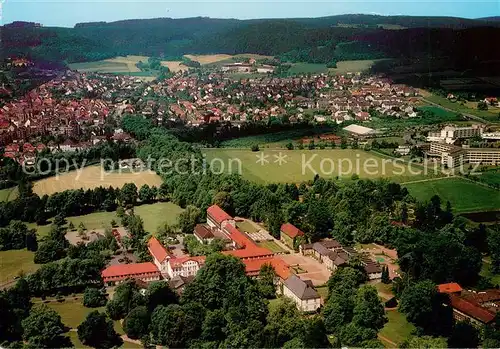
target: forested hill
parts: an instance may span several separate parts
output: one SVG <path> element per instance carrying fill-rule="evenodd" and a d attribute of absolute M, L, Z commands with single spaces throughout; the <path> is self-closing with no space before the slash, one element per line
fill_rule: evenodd
<path fill-rule="evenodd" d="M 253 53 L 278 56 L 284 61 L 300 61 L 320 63 L 350 59 L 369 59 L 387 57 L 409 58 L 434 56 L 449 57 L 461 62 L 471 62 L 478 53 L 468 49 L 458 52 L 459 47 L 490 47 L 482 53 L 482 60 L 498 59 L 497 50 L 491 44 L 491 38 L 500 36 L 500 22 L 446 17 L 377 16 L 373 15 L 343 15 L 320 18 L 278 19 L 247 20 L 198 18 L 174 19 L 164 18 L 141 20 L 127 20 L 108 23 L 100 22 L 78 24 L 73 28 L 41 27 L 27 23 L 19 23 L 2 27 L 2 55 L 25 55 L 34 59 L 70 62 L 92 61 L 130 54 L 162 57 L 166 59 L 179 59 L 183 54 L 244 53 Z M 437 49 L 429 53 L 429 47 Z"/>

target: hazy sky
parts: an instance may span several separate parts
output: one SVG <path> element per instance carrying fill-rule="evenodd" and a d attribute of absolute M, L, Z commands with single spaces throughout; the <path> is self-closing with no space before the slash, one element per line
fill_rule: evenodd
<path fill-rule="evenodd" d="M 351 1 L 341 0 L 316 0 L 312 1 L 282 0 L 265 1 L 261 0 L 248 1 L 236 0 L 211 1 L 205 0 L 194 1 L 142 0 L 87 0 L 83 1 L 63 0 L 0 0 L 3 5 L 3 24 L 18 20 L 38 22 L 46 26 L 72 26 L 78 22 L 101 21 L 112 21 L 124 19 L 168 17 L 177 18 L 203 16 L 221 18 L 238 18 L 242 19 L 255 18 L 312 17 L 351 13 L 369 13 L 389 15 L 401 14 L 406 15 L 429 15 L 452 16 L 474 18 L 500 15 L 500 0 L 481 1 L 441 0 L 435 1 L 423 0 L 355 0 Z"/>

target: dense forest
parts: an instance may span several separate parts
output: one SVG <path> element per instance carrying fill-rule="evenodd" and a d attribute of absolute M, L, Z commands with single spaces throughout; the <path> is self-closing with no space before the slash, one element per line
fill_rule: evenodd
<path fill-rule="evenodd" d="M 491 44 L 490 38 L 498 37 L 500 33 L 499 21 L 479 20 L 470 20 L 455 18 L 395 16 L 391 17 L 362 15 L 345 15 L 312 19 L 284 19 L 254 20 L 216 19 L 207 18 L 130 20 L 107 23 L 102 22 L 78 24 L 73 28 L 36 27 L 27 23 L 2 27 L 3 55 L 25 55 L 35 59 L 62 61 L 67 63 L 100 60 L 120 55 L 135 54 L 159 57 L 166 59 L 179 59 L 184 53 L 205 54 L 223 53 L 227 54 L 252 53 L 275 56 L 290 62 L 330 63 L 343 60 L 364 59 L 374 59 L 388 57 L 423 62 L 441 59 L 446 63 L 446 67 L 459 70 L 478 69 L 495 71 L 483 63 L 500 57 L 499 46 Z M 428 71 L 429 65 L 424 65 Z"/>

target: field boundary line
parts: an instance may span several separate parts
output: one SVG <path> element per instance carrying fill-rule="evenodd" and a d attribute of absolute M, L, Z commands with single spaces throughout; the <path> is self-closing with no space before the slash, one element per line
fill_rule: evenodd
<path fill-rule="evenodd" d="M 414 181 L 404 182 L 399 184 L 401 185 L 414 184 L 418 183 L 422 183 L 426 182 L 437 181 L 452 178 L 460 178 L 460 176 L 448 176 L 446 177 L 431 178 L 427 179 Z M 471 182 L 473 182 L 472 180 Z"/>

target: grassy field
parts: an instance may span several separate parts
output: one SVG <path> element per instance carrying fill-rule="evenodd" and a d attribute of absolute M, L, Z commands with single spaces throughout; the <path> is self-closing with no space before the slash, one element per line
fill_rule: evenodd
<path fill-rule="evenodd" d="M 256 227 L 250 223 L 246 221 L 242 221 L 244 222 L 237 222 L 236 224 L 237 228 L 245 232 L 251 233 L 255 233 L 258 232 L 258 229 L 254 228 Z"/>
<path fill-rule="evenodd" d="M 492 122 L 498 121 L 498 111 L 494 109 L 486 111 L 479 110 L 476 108 L 470 108 L 467 104 L 463 105 L 459 102 L 453 102 L 443 97 L 431 94 L 425 90 L 422 94 L 426 100 L 435 103 L 444 107 L 455 111 L 458 113 L 465 113 L 474 115 L 485 119 Z"/>
<path fill-rule="evenodd" d="M 294 63 L 288 72 L 293 75 L 298 74 L 310 74 L 327 73 L 328 71 L 326 64 L 301 63 Z"/>
<path fill-rule="evenodd" d="M 167 223 L 171 225 L 177 223 L 177 219 L 179 215 L 183 210 L 183 209 L 176 205 L 167 201 L 166 203 L 157 203 L 149 205 L 142 205 L 134 208 L 135 214 L 140 216 L 144 222 L 144 227 L 146 231 L 151 232 L 156 232 L 157 228 L 162 224 Z"/>
<path fill-rule="evenodd" d="M 490 279 L 491 283 L 495 286 L 500 286 L 500 275 L 498 274 L 494 274 L 491 269 L 491 263 L 489 258 L 485 258 L 483 261 L 482 267 L 480 273 L 480 275 L 486 278 Z"/>
<path fill-rule="evenodd" d="M 453 119 L 457 118 L 456 117 L 456 113 L 451 112 L 447 110 L 434 106 L 423 106 L 418 108 L 421 110 L 426 111 L 430 111 L 434 113 L 439 117 L 441 117 L 446 120 Z"/>
<path fill-rule="evenodd" d="M 432 196 L 437 195 L 440 197 L 443 203 L 450 201 L 452 205 L 454 212 L 459 213 L 472 212 L 476 212 L 499 209 L 500 207 L 500 192 L 483 186 L 464 179 L 456 178 L 445 178 L 445 179 L 423 182 L 407 184 L 405 186 L 414 197 L 421 201 L 429 200 Z"/>
<path fill-rule="evenodd" d="M 18 188 L 16 187 L 11 187 L 13 188 L 9 188 L 0 190 L 0 202 L 4 202 L 14 200 L 17 198 L 18 194 Z"/>
<path fill-rule="evenodd" d="M 283 253 L 288 252 L 282 248 L 277 244 L 273 241 L 264 241 L 257 244 L 259 245 L 259 246 L 270 250 L 275 253 Z"/>
<path fill-rule="evenodd" d="M 329 72 L 335 74 L 345 74 L 351 72 L 351 73 L 368 71 L 373 65 L 378 60 L 355 60 L 351 61 L 341 61 L 337 63 L 337 68 L 332 68 L 328 69 Z"/>
<path fill-rule="evenodd" d="M 495 185 L 500 186 L 500 170 L 498 171 L 487 171 L 482 173 L 479 177 L 480 181 L 489 185 Z"/>
<path fill-rule="evenodd" d="M 122 56 L 104 60 L 92 62 L 76 63 L 70 64 L 69 67 L 74 70 L 77 70 L 81 72 L 93 72 L 108 73 L 131 72 L 140 72 L 139 68 L 135 65 L 140 61 L 146 62 L 149 58 L 145 56 L 139 56 L 129 55 L 125 57 Z"/>
<path fill-rule="evenodd" d="M 100 186 L 105 187 L 113 187 L 120 188 L 127 183 L 135 183 L 139 189 L 144 184 L 151 186 L 158 186 L 162 183 L 160 177 L 154 173 L 147 172 L 135 173 L 106 173 L 102 171 L 100 166 L 90 166 L 78 171 L 73 171 L 56 176 L 40 180 L 35 182 L 33 187 L 33 191 L 40 196 L 47 194 L 49 195 L 58 192 L 71 189 L 92 189 Z"/>
<path fill-rule="evenodd" d="M 245 178 L 261 183 L 285 182 L 296 183 L 312 179 L 317 172 L 321 177 L 349 179 L 356 173 L 362 178 L 395 178 L 399 181 L 419 180 L 417 171 L 422 171 L 422 168 L 412 167 L 412 174 L 408 165 L 401 162 L 396 163 L 390 158 L 383 158 L 374 153 L 361 150 L 346 149 L 322 150 L 265 150 L 261 152 L 252 152 L 248 150 L 224 149 L 204 149 L 208 162 L 217 171 L 223 171 L 229 173 L 241 173 Z M 267 162 L 263 164 L 257 162 L 263 153 Z M 280 155 L 286 163 L 279 164 L 278 159 Z"/>
<path fill-rule="evenodd" d="M 407 321 L 405 316 L 394 309 L 393 311 L 387 311 L 386 314 L 388 320 L 383 329 L 378 333 L 382 338 L 379 337 L 386 346 L 391 347 L 395 347 L 390 343 L 384 341 L 383 337 L 384 337 L 397 344 L 399 344 L 411 335 L 415 328 L 412 324 Z"/>
<path fill-rule="evenodd" d="M 159 225 L 164 223 L 175 224 L 177 221 L 178 215 L 184 210 L 171 202 L 167 202 L 165 203 L 158 203 L 138 206 L 134 208 L 135 214 L 140 216 L 143 220 L 145 230 L 151 232 L 155 232 Z M 112 212 L 98 212 L 81 216 L 69 217 L 65 218 L 68 222 L 72 222 L 76 228 L 82 222 L 88 230 L 92 230 L 103 229 L 110 226 L 111 221 L 114 220 L 119 224 L 120 220 L 114 211 Z M 46 236 L 50 231 L 51 226 L 50 223 L 43 226 L 39 226 L 31 222 L 27 227 L 37 230 L 39 236 Z"/>
<path fill-rule="evenodd" d="M 26 250 L 10 250 L 8 251 L 0 251 L 0 284 L 13 280 L 14 277 L 20 275 L 18 274 L 22 272 L 26 274 L 36 271 L 40 266 L 33 263 L 34 253 Z"/>

